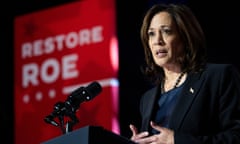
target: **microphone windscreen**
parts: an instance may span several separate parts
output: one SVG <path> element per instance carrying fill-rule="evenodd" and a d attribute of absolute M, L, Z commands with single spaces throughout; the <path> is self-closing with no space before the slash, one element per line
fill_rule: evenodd
<path fill-rule="evenodd" d="M 91 100 L 92 99 L 100 93 L 101 93 L 102 89 L 101 85 L 97 82 L 95 81 L 93 82 L 86 87 L 85 88 L 86 92 L 87 91 L 89 98 L 88 100 Z"/>

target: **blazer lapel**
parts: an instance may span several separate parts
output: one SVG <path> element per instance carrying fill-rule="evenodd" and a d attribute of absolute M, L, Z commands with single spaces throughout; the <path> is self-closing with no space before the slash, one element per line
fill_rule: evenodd
<path fill-rule="evenodd" d="M 158 94 L 159 90 L 159 86 L 158 86 L 154 88 L 146 94 L 143 100 L 143 106 L 141 112 L 142 110 L 142 118 L 143 118 L 141 130 L 143 131 L 148 130 L 149 126 L 150 119 L 153 111 L 154 103 Z"/>
<path fill-rule="evenodd" d="M 189 75 L 186 80 L 178 101 L 174 110 L 172 114 L 172 116 L 170 122 L 170 128 L 177 130 L 179 129 L 183 121 L 185 116 L 193 101 L 200 88 L 201 84 L 202 81 L 199 80 L 200 74 L 201 73 L 195 73 L 193 74 L 189 74 Z M 177 118 L 177 122 L 176 120 Z"/>

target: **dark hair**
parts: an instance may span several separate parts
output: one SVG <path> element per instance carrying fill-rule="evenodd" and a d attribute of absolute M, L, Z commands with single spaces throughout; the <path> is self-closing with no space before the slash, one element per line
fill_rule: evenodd
<path fill-rule="evenodd" d="M 181 66 L 182 71 L 189 72 L 195 72 L 201 70 L 202 66 L 206 63 L 206 47 L 205 36 L 203 31 L 198 21 L 194 15 L 190 8 L 183 4 L 156 4 L 149 9 L 146 13 L 145 17 L 144 17 L 140 33 L 145 55 L 145 60 L 147 65 L 144 67 L 143 72 L 145 74 L 155 83 L 159 83 L 164 76 L 163 69 L 157 65 L 155 63 L 152 56 L 151 51 L 148 44 L 149 37 L 148 36 L 148 32 L 151 20 L 158 13 L 163 11 L 169 13 L 173 21 L 176 25 L 179 35 L 183 41 L 185 54 L 181 56 L 178 60 Z"/>

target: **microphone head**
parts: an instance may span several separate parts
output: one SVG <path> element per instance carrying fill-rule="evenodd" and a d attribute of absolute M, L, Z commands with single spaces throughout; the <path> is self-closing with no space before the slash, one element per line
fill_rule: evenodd
<path fill-rule="evenodd" d="M 83 101 L 88 101 L 92 99 L 98 95 L 102 90 L 102 89 L 101 85 L 97 82 L 96 81 L 89 84 L 89 85 L 85 87 L 81 87 L 74 91 L 72 93 L 67 99 L 65 103 L 66 103 L 67 106 L 71 106 L 75 108 L 76 109 L 78 109 L 80 103 L 85 102 Z"/>
<path fill-rule="evenodd" d="M 85 89 L 88 94 L 88 96 L 86 98 L 87 101 L 92 99 L 97 96 L 97 95 L 101 93 L 102 89 L 101 85 L 99 83 L 95 81 L 93 82 L 86 87 L 85 88 Z"/>

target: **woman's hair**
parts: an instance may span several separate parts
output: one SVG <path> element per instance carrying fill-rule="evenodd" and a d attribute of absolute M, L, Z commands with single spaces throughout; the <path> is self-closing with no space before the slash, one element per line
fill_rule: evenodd
<path fill-rule="evenodd" d="M 184 54 L 178 58 L 178 61 L 181 66 L 182 71 L 189 72 L 195 72 L 201 70 L 202 66 L 206 63 L 206 46 L 204 33 L 198 21 L 190 9 L 190 8 L 183 4 L 156 4 L 149 9 L 144 17 L 143 22 L 140 33 L 141 38 L 144 50 L 146 65 L 143 70 L 143 73 L 150 78 L 153 82 L 157 83 L 161 82 L 161 80 L 164 76 L 163 69 L 154 62 L 152 54 L 149 45 L 149 39 L 148 32 L 150 24 L 152 19 L 157 13 L 161 12 L 165 12 L 169 13 L 172 19 L 175 24 L 180 37 L 184 45 Z"/>

